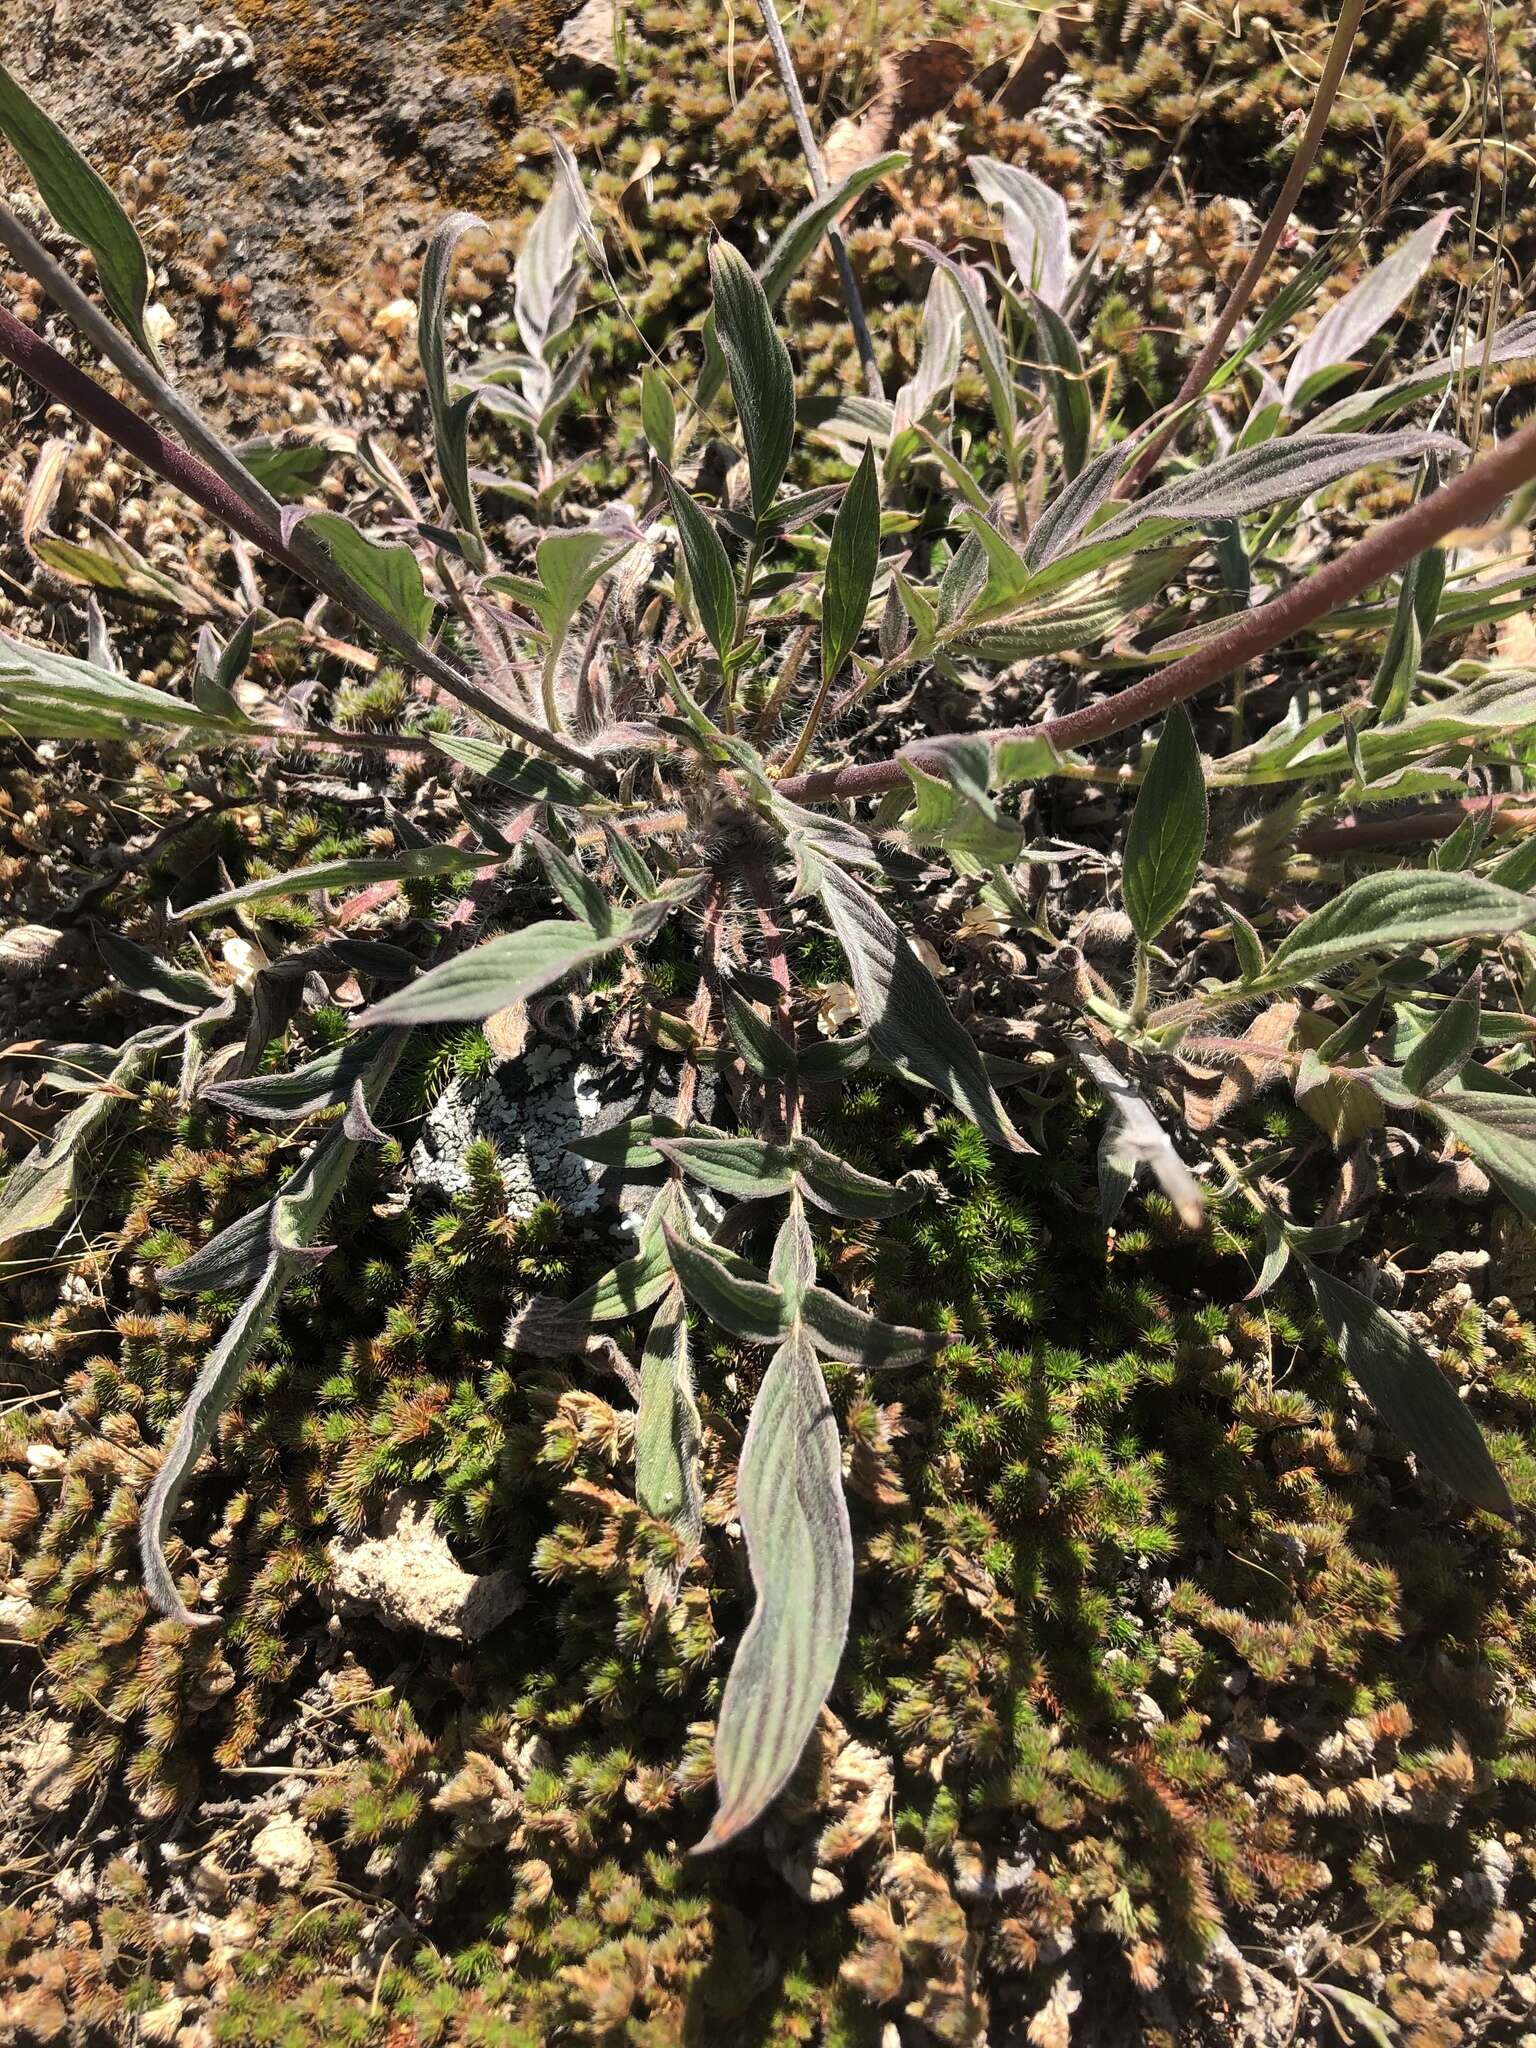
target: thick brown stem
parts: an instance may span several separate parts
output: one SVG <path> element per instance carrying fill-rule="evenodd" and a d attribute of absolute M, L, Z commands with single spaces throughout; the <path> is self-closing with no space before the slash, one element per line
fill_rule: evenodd
<path fill-rule="evenodd" d="M 1253 252 L 1169 409 L 1169 420 L 1116 485 L 1115 497 L 1127 497 L 1140 487 L 1177 434 L 1190 406 L 1203 394 L 1229 340 L 1280 241 L 1317 154 L 1332 111 L 1364 9 L 1365 0 L 1345 0 L 1306 127 L 1286 179 Z"/>
<path fill-rule="evenodd" d="M 1371 532 L 1271 603 L 1238 616 L 1224 632 L 1194 653 L 1091 705 L 1042 723 L 964 735 L 988 743 L 1044 738 L 1059 748 L 1073 748 L 1143 724 L 1271 650 L 1404 567 L 1418 555 L 1462 528 L 1485 523 L 1510 494 L 1536 478 L 1536 422 L 1531 422 L 1499 444 L 1460 475 Z M 915 742 L 890 760 L 787 778 L 778 785 L 781 795 L 802 803 L 872 795 L 901 784 L 903 758 L 921 766 L 943 761 L 943 739 Z"/>
<path fill-rule="evenodd" d="M 1300 832 L 1291 842 L 1298 852 L 1321 855 L 1348 854 L 1448 838 L 1468 817 L 1487 813 L 1494 833 L 1520 832 L 1536 827 L 1536 802 L 1510 794 L 1449 799 L 1443 803 L 1371 819 L 1350 815 Z"/>

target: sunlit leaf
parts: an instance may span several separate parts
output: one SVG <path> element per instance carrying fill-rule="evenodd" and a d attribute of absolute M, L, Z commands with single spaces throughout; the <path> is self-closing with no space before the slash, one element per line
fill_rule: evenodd
<path fill-rule="evenodd" d="M 1208 803 L 1199 750 L 1187 709 L 1180 703 L 1170 709 L 1149 768 L 1142 780 L 1127 832 L 1123 864 L 1123 889 L 1126 908 L 1141 943 L 1148 946 L 1185 905 L 1204 850 L 1208 825 Z"/>
<path fill-rule="evenodd" d="M 747 453 L 753 514 L 761 520 L 773 503 L 788 464 L 795 428 L 794 378 L 787 349 L 777 329 L 765 290 L 743 257 L 730 244 L 717 240 L 710 246 L 709 259 L 717 331 L 724 350 Z"/>

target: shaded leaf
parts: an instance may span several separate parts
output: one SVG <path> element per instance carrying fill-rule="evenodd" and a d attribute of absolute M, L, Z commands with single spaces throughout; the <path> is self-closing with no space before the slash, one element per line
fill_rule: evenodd
<path fill-rule="evenodd" d="M 1344 1364 L 1387 1425 L 1432 1474 L 1474 1504 L 1500 1515 L 1513 1517 L 1513 1503 L 1472 1416 L 1434 1360 L 1395 1318 L 1350 1286 L 1303 1259 L 1303 1268 L 1320 1312 Z"/>
<path fill-rule="evenodd" d="M 854 649 L 861 635 L 878 564 L 880 533 L 880 501 L 876 467 L 871 449 L 867 445 L 834 520 L 826 564 L 822 598 L 821 668 L 824 682 L 834 679 Z"/>
<path fill-rule="evenodd" d="M 1123 863 L 1123 890 L 1126 908 L 1140 941 L 1149 946 L 1186 903 L 1204 851 L 1208 826 L 1208 807 L 1204 775 L 1192 723 L 1183 703 L 1170 709 L 1150 765 L 1141 783 L 1127 833 Z"/>
<path fill-rule="evenodd" d="M 462 531 L 479 547 L 480 536 L 479 518 L 469 474 L 466 428 L 476 395 L 473 390 L 454 400 L 450 393 L 445 358 L 443 324 L 445 298 L 457 244 L 466 233 L 484 229 L 486 224 L 471 212 L 455 212 L 433 231 L 422 265 L 417 330 L 418 350 L 429 402 L 439 474 Z"/>
<path fill-rule="evenodd" d="M 1364 876 L 1294 928 L 1273 952 L 1261 981 L 1248 986 L 1268 990 L 1299 985 L 1348 964 L 1364 951 L 1411 949 L 1481 937 L 1495 937 L 1536 925 L 1536 905 L 1527 897 L 1470 874 L 1429 870 L 1400 870 Z"/>
<path fill-rule="evenodd" d="M 280 875 L 261 877 L 173 913 L 179 923 L 192 921 L 238 906 L 246 907 L 300 895 L 400 879 L 417 879 L 467 872 L 496 864 L 480 849 L 436 845 L 409 848 L 397 854 L 336 859 Z"/>

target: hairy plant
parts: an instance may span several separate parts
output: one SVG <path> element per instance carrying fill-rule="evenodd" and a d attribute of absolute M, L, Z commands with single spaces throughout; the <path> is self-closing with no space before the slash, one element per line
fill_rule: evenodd
<path fill-rule="evenodd" d="M 756 269 L 723 240 L 709 248 L 713 306 L 692 388 L 656 361 L 640 394 L 649 458 L 625 499 L 594 509 L 568 504 L 557 431 L 584 371 L 571 334 L 588 262 L 621 300 L 569 154 L 515 273 L 516 351 L 453 375 L 440 320 L 463 215 L 440 227 L 424 261 L 418 328 L 441 500 L 427 512 L 381 467 L 382 533 L 306 504 L 278 449 L 231 450 L 168 383 L 145 324 L 148 267 L 117 201 L 42 112 L 5 78 L 0 117 L 60 227 L 90 248 L 114 328 L 19 220 L 0 212 L 0 239 L 173 431 L 146 424 L 23 325 L 0 313 L 0 352 L 313 589 L 351 612 L 437 699 L 426 716 L 367 731 L 314 720 L 307 691 L 266 720 L 244 708 L 241 679 L 292 627 L 262 606 L 223 643 L 205 631 L 182 694 L 129 679 L 93 606 L 86 659 L 0 635 L 0 716 L 24 739 L 197 750 L 316 749 L 365 757 L 379 770 L 378 849 L 252 875 L 194 903 L 166 900 L 167 927 L 258 919 L 267 934 L 303 900 L 304 942 L 257 975 L 247 1009 L 205 977 L 99 926 L 108 972 L 176 1021 L 86 1061 L 93 1093 L 0 1193 L 0 1239 L 58 1227 L 79 1210 L 81 1148 L 157 1057 L 179 1050 L 182 1095 L 278 1125 L 331 1116 L 275 1196 L 160 1277 L 161 1288 L 239 1304 L 197 1379 L 141 1512 L 145 1583 L 163 1614 L 197 1621 L 167 1547 L 185 1482 L 284 1293 L 325 1251 L 323 1224 L 360 1147 L 380 1144 L 389 1084 L 414 1032 L 488 1019 L 525 1045 L 542 995 L 593 970 L 639 986 L 648 952 L 689 926 L 697 990 L 668 1035 L 684 1058 L 675 1105 L 577 1147 L 597 1162 L 663 1175 L 630 1256 L 569 1301 L 536 1294 L 507 1326 L 512 1351 L 616 1362 L 635 1390 L 636 1497 L 678 1540 L 648 1581 L 654 1603 L 671 1600 L 702 1529 L 690 1316 L 767 1352 L 735 1492 L 758 1604 L 726 1681 L 715 1744 L 718 1810 L 701 1848 L 737 1837 L 785 1787 L 837 1675 L 852 1609 L 853 1549 L 824 1360 L 882 1373 L 939 1353 L 945 1334 L 884 1322 L 828 1283 L 815 1220 L 879 1225 L 925 1199 L 921 1181 L 876 1178 L 811 1135 L 816 1094 L 862 1074 L 944 1096 L 992 1147 L 1030 1151 L 1000 1093 L 1038 1075 L 977 1045 L 910 932 L 938 866 L 986 924 L 1066 953 L 1029 878 L 1065 854 L 1009 791 L 1136 786 L 1115 873 L 1131 948 L 1123 981 L 1063 958 L 1049 1058 L 1078 1067 L 1107 1103 L 1099 1176 L 1106 1225 L 1145 1169 L 1193 1227 L 1205 1201 L 1154 1103 L 1201 1062 L 1291 1080 L 1308 1114 L 1338 1104 L 1455 1142 L 1536 1218 L 1536 1099 L 1522 1081 L 1536 855 L 1493 843 L 1501 790 L 1523 772 L 1536 675 L 1425 655 L 1526 598 L 1526 571 L 1489 582 L 1444 554 L 1472 524 L 1514 519 L 1536 471 L 1536 426 L 1519 430 L 1441 485 L 1466 450 L 1449 432 L 1381 424 L 1448 393 L 1469 366 L 1461 353 L 1316 409 L 1425 272 L 1439 231 L 1426 227 L 1331 311 L 1279 387 L 1262 356 L 1321 280 L 1320 265 L 1195 381 L 1252 399 L 1232 443 L 1138 490 L 1145 440 L 1098 411 L 1073 321 L 1078 283 L 1061 199 L 1019 166 L 975 159 L 977 190 L 1000 209 L 1009 275 L 933 247 L 922 356 L 900 391 L 819 407 L 813 431 L 851 458 L 847 484 L 797 491 L 795 377 L 774 313 L 785 287 L 876 170 L 818 194 Z M 1347 1368 L 1423 1467 L 1487 1511 L 1513 1505 L 1467 1405 L 1409 1327 L 1321 1261 L 1350 1252 L 1358 1218 L 1299 1219 L 1285 1189 L 1291 1146 L 1239 1163 L 1214 1143 L 1207 1163 L 1262 1219 L 1265 1287 L 1293 1266 Z M 892 685 L 941 684 L 982 700 L 1046 660 L 1144 675 L 1028 725 L 924 737 L 846 766 L 822 765 L 830 737 L 854 706 L 886 707 Z M 1459 791 L 1475 764 L 1488 790 L 1421 863 L 1365 875 L 1309 911 L 1296 829 L 1332 812 Z M 1312 667 L 1271 728 L 1247 740 L 1239 704 L 1208 759 L 1185 701 L 1303 633 Z M 1312 501 L 1368 470 L 1418 463 L 1418 500 L 1300 578 L 1292 556 L 1317 544 Z M 529 438 L 535 459 L 506 565 L 480 502 L 470 434 L 499 416 Z M 359 990 L 348 1035 L 291 1072 L 262 1064 L 310 978 Z M 830 1037 L 806 1030 L 795 977 L 813 947 L 840 954 L 862 1028 Z M 444 844 L 399 800 L 401 771 L 452 776 L 461 825 Z M 1188 922 L 1203 870 L 1230 893 L 1267 888 L 1254 923 L 1230 904 L 1216 955 Z M 950 393 L 969 348 L 992 414 L 985 438 L 956 420 Z M 694 1115 L 701 1068 L 734 1078 L 741 1129 Z M 1154 750 L 1112 766 L 1076 749 L 1162 718 Z M 1276 789 L 1280 806 L 1213 842 L 1213 810 Z M 348 927 L 399 895 L 425 913 L 382 939 Z M 1494 337 L 1483 362 L 1532 353 L 1529 322 Z M 1217 1028 L 1235 1011 L 1260 1013 L 1241 1037 Z"/>

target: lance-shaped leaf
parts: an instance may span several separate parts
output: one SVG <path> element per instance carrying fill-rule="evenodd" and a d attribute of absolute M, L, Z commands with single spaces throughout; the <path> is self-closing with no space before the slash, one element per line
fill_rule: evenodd
<path fill-rule="evenodd" d="M 1236 450 L 1151 492 L 1108 520 L 1071 551 L 1057 549 L 1029 586 L 1035 600 L 1132 550 L 1149 544 L 1189 525 L 1214 525 L 1311 495 L 1369 466 L 1413 459 L 1432 452 L 1456 453 L 1461 447 L 1452 437 L 1410 429 L 1388 434 L 1303 434 Z"/>
<path fill-rule="evenodd" d="M 21 737 L 115 741 L 129 738 L 138 726 L 209 735 L 249 733 L 250 721 L 207 710 L 152 687 L 133 682 L 117 672 L 19 640 L 0 632 L 0 729 Z"/>
<path fill-rule="evenodd" d="M 784 1334 L 789 1319 L 782 1291 L 754 1274 L 748 1263 L 724 1252 L 718 1247 L 704 1247 L 666 1226 L 665 1236 L 672 1267 L 686 1294 L 705 1315 L 735 1336 L 754 1342 L 775 1342 Z"/>
<path fill-rule="evenodd" d="M 1431 1097 L 1459 1075 L 1477 1046 L 1481 1027 L 1481 970 L 1475 972 L 1452 1002 L 1446 1006 L 1403 1061 L 1402 1074 L 1403 1085 L 1416 1097 Z"/>
<path fill-rule="evenodd" d="M 378 1041 L 371 1034 L 361 1034 L 287 1072 L 213 1082 L 202 1089 L 198 1098 L 236 1114 L 274 1123 L 296 1123 L 325 1109 L 349 1102 L 355 1083 L 364 1076 L 378 1049 Z"/>
<path fill-rule="evenodd" d="M 653 1600 L 664 1601 L 672 1595 L 683 1570 L 697 1549 L 703 1528 L 703 1502 L 699 1471 L 701 1430 L 692 1377 L 687 1323 L 680 1290 L 673 1286 L 663 1298 L 654 1317 L 641 1358 L 638 1409 L 635 1426 L 636 1499 L 647 1513 L 672 1525 L 680 1538 L 681 1554 L 668 1571 L 648 1573 L 648 1590 Z"/>
<path fill-rule="evenodd" d="M 468 419 L 477 395 L 472 390 L 455 400 L 450 393 L 446 365 L 443 325 L 444 304 L 456 247 L 465 233 L 484 229 L 485 223 L 471 212 L 456 212 L 443 221 L 431 235 L 422 266 L 417 330 L 418 350 L 428 397 L 440 478 L 461 527 L 483 559 L 478 512 L 470 480 L 467 446 Z"/>
<path fill-rule="evenodd" d="M 682 554 L 700 623 L 723 664 L 735 639 L 736 595 L 729 559 L 714 526 L 688 492 L 665 470 L 664 479 L 677 528 Z"/>
<path fill-rule="evenodd" d="M 880 1218 L 900 1213 L 922 1199 L 921 1185 L 894 1184 L 865 1173 L 825 1150 L 813 1140 L 802 1136 L 794 1142 L 792 1149 L 795 1172 L 806 1196 L 818 1207 L 834 1215 L 850 1218 Z"/>
<path fill-rule="evenodd" d="M 1208 825 L 1208 808 L 1204 775 L 1191 721 L 1184 704 L 1176 704 L 1168 714 L 1150 766 L 1139 789 L 1127 834 L 1123 864 L 1123 892 L 1127 911 L 1140 942 L 1149 946 L 1186 903 L 1205 847 Z"/>
<path fill-rule="evenodd" d="M 4 67 L 0 65 L 0 130 L 24 161 L 45 205 L 62 231 L 90 249 L 103 293 L 114 313 L 146 357 L 159 363 L 144 322 L 150 280 L 146 256 L 131 222 L 106 183 Z"/>
<path fill-rule="evenodd" d="M 1378 333 L 1425 275 L 1452 218 L 1451 208 L 1435 214 L 1379 265 L 1367 272 L 1357 285 L 1325 312 L 1291 362 L 1283 390 L 1287 407 L 1301 407 L 1351 364 L 1363 345 Z"/>
<path fill-rule="evenodd" d="M 793 1149 L 745 1136 L 698 1137 L 689 1135 L 673 1139 L 658 1138 L 656 1149 L 691 1178 L 737 1201 L 763 1199 L 785 1193 L 794 1182 L 797 1158 Z"/>
<path fill-rule="evenodd" d="M 496 858 L 479 849 L 437 845 L 408 848 L 398 854 L 335 859 L 280 875 L 258 878 L 174 913 L 178 921 L 190 922 L 236 907 L 249 907 L 294 896 L 400 879 L 420 879 L 461 873 L 496 865 Z"/>
<path fill-rule="evenodd" d="M 947 1340 L 943 1336 L 911 1326 L 894 1325 L 865 1313 L 826 1289 L 813 1285 L 806 1286 L 800 1302 L 800 1316 L 814 1345 L 823 1354 L 867 1371 L 912 1364 L 941 1350 Z"/>
<path fill-rule="evenodd" d="M 892 412 L 892 460 L 898 456 L 897 444 L 905 429 L 923 422 L 950 393 L 958 371 L 965 318 L 964 307 L 952 275 L 936 266 L 931 273 L 923 308 L 921 336 L 914 376 L 899 389 Z M 915 437 L 907 437 L 914 447 Z"/>
<path fill-rule="evenodd" d="M 862 632 L 879 559 L 880 509 L 878 478 L 872 450 L 866 445 L 851 483 L 836 513 L 830 541 L 823 584 L 821 666 L 824 683 L 833 680 L 853 650 Z"/>
<path fill-rule="evenodd" d="M 993 753 L 983 741 L 954 740 L 935 761 L 933 773 L 907 760 L 900 762 L 916 797 L 912 810 L 901 817 L 901 831 L 913 846 L 937 845 L 984 867 L 1013 865 L 1022 849 L 1024 834 L 1021 820 L 1000 812 L 989 790 Z"/>
<path fill-rule="evenodd" d="M 202 1247 L 176 1266 L 163 1269 L 155 1276 L 161 1293 L 172 1296 L 200 1293 L 244 1293 L 256 1285 L 270 1262 L 274 1203 L 269 1201 L 220 1231 Z"/>
<path fill-rule="evenodd" d="M 977 351 L 992 410 L 1002 439 L 1006 459 L 1011 466 L 1018 428 L 1017 396 L 1011 367 L 997 325 L 987 305 L 980 273 L 970 266 L 961 264 L 926 242 L 914 238 L 910 246 L 949 273 L 956 284 Z"/>
<path fill-rule="evenodd" d="M 1272 954 L 1261 981 L 1251 986 L 1265 992 L 1306 983 L 1352 962 L 1361 952 L 1407 950 L 1483 937 L 1497 937 L 1536 926 L 1536 901 L 1467 872 L 1427 870 L 1394 871 L 1366 876 L 1350 886 L 1292 930 Z"/>
<path fill-rule="evenodd" d="M 570 325 L 575 309 L 584 229 L 590 225 L 579 177 L 557 174 L 514 266 L 514 313 L 520 336 L 530 355 L 543 363 L 551 343 Z"/>
<path fill-rule="evenodd" d="M 1012 663 L 1058 653 L 1083 651 L 1100 643 L 1127 624 L 1143 606 L 1161 593 L 1199 550 L 1187 546 L 1147 549 L 1082 579 L 1069 594 L 1034 602 L 1027 584 L 1017 612 L 961 632 L 947 643 L 953 651 L 995 662 Z"/>
<path fill-rule="evenodd" d="M 539 584 L 531 599 L 549 638 L 544 664 L 544 682 L 547 690 L 571 627 L 581 607 L 599 581 L 622 560 L 639 538 L 638 530 L 630 532 L 594 527 L 547 536 L 539 544 L 536 555 Z"/>
<path fill-rule="evenodd" d="M 638 1170 L 658 1167 L 666 1163 L 656 1144 L 659 1139 L 683 1137 L 685 1129 L 673 1119 L 660 1115 L 641 1115 L 567 1143 L 565 1149 L 576 1156 L 604 1166 Z M 695 1132 L 709 1132 L 709 1128 L 696 1123 L 690 1127 Z"/>
<path fill-rule="evenodd" d="M 710 247 L 709 260 L 716 326 L 729 368 L 730 381 L 746 447 L 754 517 L 761 520 L 771 508 L 786 469 L 793 441 L 795 418 L 794 378 L 788 352 L 776 326 L 764 288 L 743 257 L 727 243 L 717 240 Z"/>
<path fill-rule="evenodd" d="M 852 1540 L 843 1490 L 839 1436 L 816 1355 L 804 1332 L 797 1325 L 773 1356 L 754 1405 L 738 1472 L 737 1501 L 758 1603 L 726 1682 L 716 1740 L 717 1811 L 699 1852 L 722 1847 L 758 1819 L 791 1775 L 836 1676 L 847 1633 L 853 1582 Z"/>
<path fill-rule="evenodd" d="M 1056 421 L 1064 471 L 1069 479 L 1078 475 L 1086 462 L 1092 424 L 1092 406 L 1078 346 L 1064 320 L 1043 295 L 1031 292 L 1026 301 L 1031 314 L 1037 348 Z"/>
<path fill-rule="evenodd" d="M 1108 1060 L 1085 1041 L 1073 1041 L 1073 1052 L 1104 1098 L 1109 1115 L 1097 1154 L 1101 1220 L 1106 1229 L 1113 1223 L 1139 1171 L 1149 1170 L 1187 1228 L 1197 1229 L 1203 1221 L 1205 1204 L 1202 1189 L 1139 1092 Z"/>
<path fill-rule="evenodd" d="M 543 760 L 503 745 L 498 741 L 463 735 L 431 734 L 432 744 L 441 752 L 496 785 L 528 801 L 581 804 L 591 799 L 590 787 L 574 775 Z"/>
<path fill-rule="evenodd" d="M 978 1050 L 952 1014 L 934 978 L 870 892 L 840 868 L 817 861 L 815 883 L 849 966 L 870 1043 L 878 1054 L 909 1070 L 956 1104 L 993 1141 L 1017 1152 L 1029 1149 L 1014 1128 L 990 1084 Z"/>
<path fill-rule="evenodd" d="M 674 460 L 676 437 L 676 408 L 667 379 L 658 368 L 648 365 L 642 373 L 641 402 L 642 429 L 652 453 L 661 464 L 670 467 Z"/>
<path fill-rule="evenodd" d="M 317 541 L 349 580 L 417 640 L 423 639 L 430 624 L 433 606 L 425 590 L 420 566 L 412 549 L 404 544 L 376 542 L 361 532 L 351 521 L 338 513 L 303 511 L 284 515 L 284 540 L 296 531 Z"/>
<path fill-rule="evenodd" d="M 530 832 L 528 836 L 552 886 L 576 919 L 589 926 L 600 936 L 606 936 L 613 928 L 618 913 L 593 877 L 574 859 L 538 832 Z"/>
<path fill-rule="evenodd" d="M 1460 1495 L 1490 1512 L 1513 1518 L 1514 1504 L 1472 1416 L 1434 1360 L 1395 1318 L 1350 1286 L 1305 1260 L 1301 1261 L 1320 1313 L 1345 1365 L 1381 1417 L 1425 1468 Z"/>
<path fill-rule="evenodd" d="M 680 893 L 615 914 L 612 930 L 600 934 L 582 921 L 544 920 L 485 943 L 444 963 L 369 1009 L 358 1020 L 362 1025 L 478 1020 L 546 988 L 604 956 L 650 937 L 683 899 Z"/>
<path fill-rule="evenodd" d="M 116 980 L 137 995 L 187 1015 L 198 1016 L 221 1005 L 227 994 L 198 972 L 178 969 L 103 923 L 92 921 L 92 936 L 105 966 Z"/>
<path fill-rule="evenodd" d="M 966 160 L 981 197 L 1002 210 L 1004 237 L 1017 274 L 1024 287 L 1038 294 L 1047 307 L 1059 311 L 1065 299 L 1071 268 L 1070 223 L 1066 205 L 1057 192 L 1021 166 L 987 156 L 973 155 Z"/>

